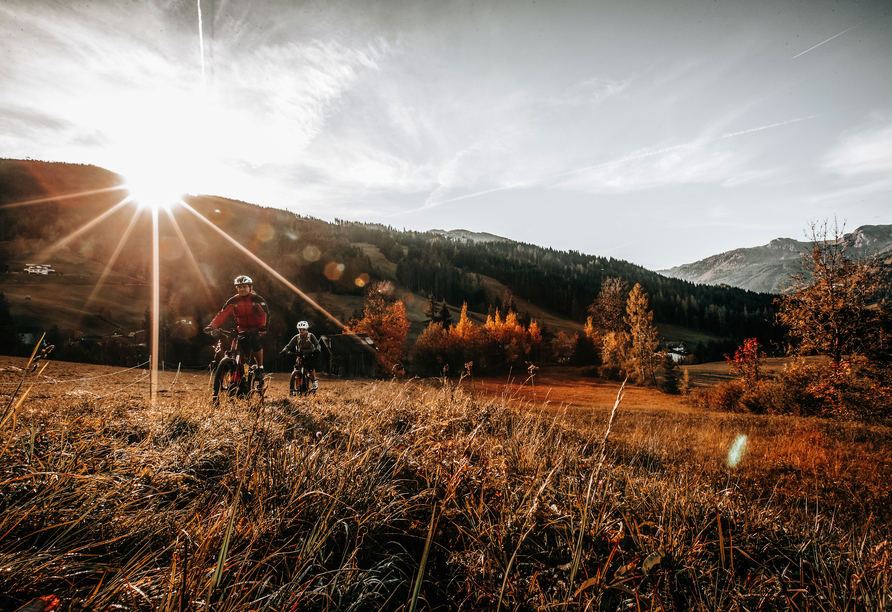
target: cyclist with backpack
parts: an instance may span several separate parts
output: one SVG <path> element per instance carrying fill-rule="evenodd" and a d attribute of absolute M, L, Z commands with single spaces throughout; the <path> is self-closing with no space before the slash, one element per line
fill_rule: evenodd
<path fill-rule="evenodd" d="M 257 378 L 262 381 L 264 377 L 263 360 L 263 347 L 259 337 L 268 330 L 269 312 L 266 301 L 253 291 L 253 282 L 251 278 L 243 274 L 235 278 L 234 283 L 238 293 L 227 301 L 222 309 L 205 329 L 206 333 L 211 333 L 222 325 L 229 316 L 235 316 L 237 327 L 240 332 L 250 332 L 246 339 L 258 366 L 257 371 Z"/>
<path fill-rule="evenodd" d="M 298 334 L 293 337 L 280 353 L 283 354 L 296 352 L 301 354 L 304 365 L 308 373 L 308 377 L 312 384 L 311 390 L 314 391 L 318 388 L 318 383 L 315 372 L 317 359 L 321 352 L 321 346 L 319 341 L 316 336 L 308 331 L 309 325 L 306 321 L 300 321 L 297 325 Z"/>

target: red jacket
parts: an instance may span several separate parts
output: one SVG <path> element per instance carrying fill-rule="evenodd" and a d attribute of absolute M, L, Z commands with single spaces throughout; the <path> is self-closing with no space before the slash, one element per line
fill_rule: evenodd
<path fill-rule="evenodd" d="M 266 331 L 269 314 L 268 308 L 265 300 L 253 291 L 242 299 L 237 295 L 229 299 L 210 324 L 211 327 L 217 328 L 231 315 L 236 318 L 237 327 L 239 331 Z"/>

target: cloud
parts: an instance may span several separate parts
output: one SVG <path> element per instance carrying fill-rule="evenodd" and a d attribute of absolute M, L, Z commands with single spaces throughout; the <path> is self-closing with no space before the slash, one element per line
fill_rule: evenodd
<path fill-rule="evenodd" d="M 431 207 L 443 202 L 451 191 L 457 188 L 472 189 L 495 182 L 499 182 L 516 180 L 517 162 L 518 135 L 507 130 L 488 135 L 458 152 L 442 166 L 437 176 L 438 187 L 427 197 L 424 207 Z"/>
<path fill-rule="evenodd" d="M 843 177 L 850 178 L 867 178 L 871 175 L 879 175 L 892 176 L 892 123 L 887 125 L 865 129 L 844 138 L 837 148 L 826 156 L 823 161 L 823 168 Z"/>
<path fill-rule="evenodd" d="M 553 98 L 549 101 L 555 106 L 595 106 L 609 98 L 617 95 L 627 90 L 631 82 L 627 80 L 619 81 L 595 77 L 578 82 L 564 90 L 559 96 Z"/>
<path fill-rule="evenodd" d="M 361 48 L 349 48 L 336 41 L 314 41 L 262 47 L 247 53 L 223 57 L 215 79 L 214 102 L 218 107 L 220 128 L 230 135 L 231 143 L 227 148 L 234 155 L 246 156 L 258 163 L 300 162 L 304 156 L 303 151 L 324 129 L 329 118 L 340 111 L 343 98 L 366 71 L 375 71 L 387 50 L 372 44 Z"/>
<path fill-rule="evenodd" d="M 654 189 L 669 185 L 719 183 L 733 178 L 742 160 L 728 150 L 703 143 L 696 143 L 684 146 L 673 147 L 659 151 L 640 150 L 620 160 L 593 168 L 562 181 L 557 185 L 563 188 L 598 193 L 621 193 Z"/>

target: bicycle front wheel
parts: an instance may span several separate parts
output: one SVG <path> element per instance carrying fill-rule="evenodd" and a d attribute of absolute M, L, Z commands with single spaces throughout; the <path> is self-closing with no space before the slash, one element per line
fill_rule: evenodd
<path fill-rule="evenodd" d="M 214 376 L 213 399 L 215 404 L 219 403 L 219 395 L 227 395 L 234 398 L 238 393 L 240 384 L 242 381 L 238 371 L 238 366 L 233 359 L 223 359 L 218 365 Z"/>

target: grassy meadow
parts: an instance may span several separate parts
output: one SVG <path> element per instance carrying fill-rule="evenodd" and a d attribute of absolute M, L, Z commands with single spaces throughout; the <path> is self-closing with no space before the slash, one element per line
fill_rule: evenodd
<path fill-rule="evenodd" d="M 562 376 L 558 370 L 532 378 L 344 382 L 324 378 L 315 398 L 288 398 L 286 374 L 274 374 L 265 406 L 239 402 L 210 405 L 207 373 L 162 373 L 158 402 L 148 402 L 145 372 L 49 361 L 44 371 L 26 372 L 27 359 L 0 359 L 0 610 L 50 610 L 592 610 L 892 610 L 892 430 L 886 427 L 787 417 L 705 412 L 679 397 L 628 387 L 617 406 L 618 384 Z"/>

